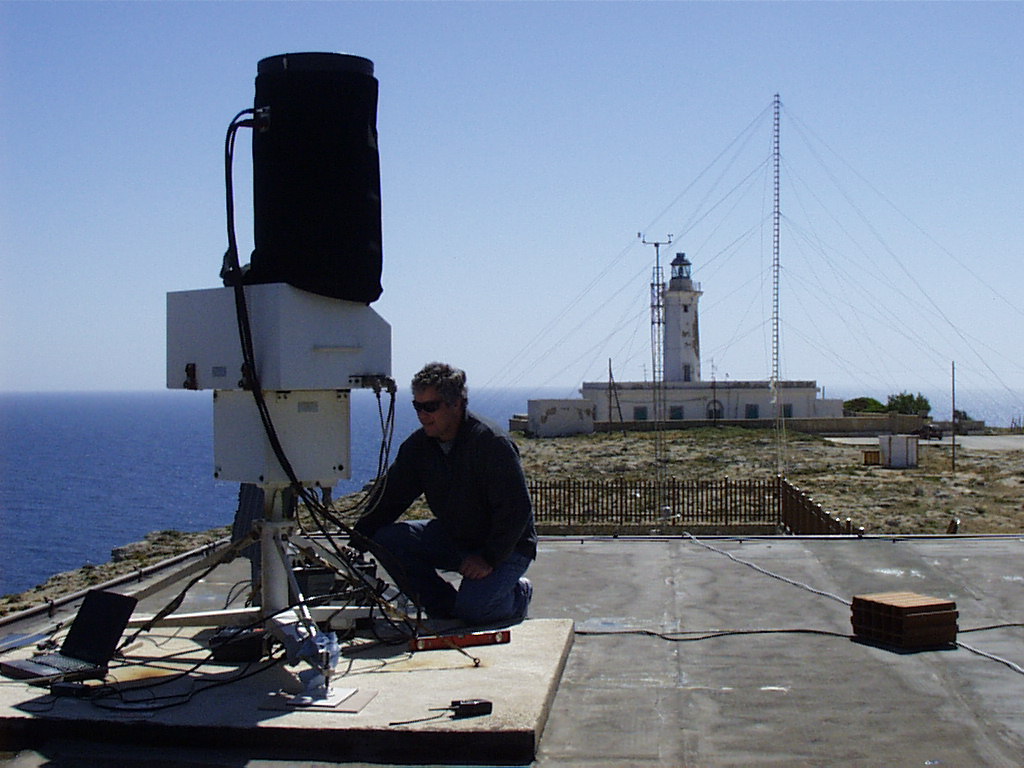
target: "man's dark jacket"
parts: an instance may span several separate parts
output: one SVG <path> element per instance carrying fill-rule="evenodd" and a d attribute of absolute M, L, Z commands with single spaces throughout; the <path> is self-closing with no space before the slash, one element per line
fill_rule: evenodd
<path fill-rule="evenodd" d="M 468 412 L 447 454 L 438 440 L 427 436 L 421 428 L 404 441 L 387 475 L 385 490 L 379 503 L 356 524 L 355 529 L 369 538 L 380 528 L 397 520 L 420 495 L 424 494 L 433 514 L 457 544 L 468 552 L 481 554 L 493 568 L 515 551 L 532 558 L 536 558 L 537 538 L 532 508 L 516 444 L 499 428 Z"/>

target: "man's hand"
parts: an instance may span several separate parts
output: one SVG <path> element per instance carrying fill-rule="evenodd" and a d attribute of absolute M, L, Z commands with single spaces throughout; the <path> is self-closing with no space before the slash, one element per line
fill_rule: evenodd
<path fill-rule="evenodd" d="M 492 567 L 481 555 L 469 555 L 463 561 L 459 569 L 462 577 L 475 580 L 484 578 L 490 575 L 493 571 Z"/>

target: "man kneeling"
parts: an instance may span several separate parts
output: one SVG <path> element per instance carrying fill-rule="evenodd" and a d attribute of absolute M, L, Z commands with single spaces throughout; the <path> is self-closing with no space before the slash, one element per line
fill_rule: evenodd
<path fill-rule="evenodd" d="M 355 526 L 354 546 L 371 550 L 405 593 L 426 610 L 431 618 L 456 618 L 473 625 L 520 621 L 526 617 L 533 587 L 524 575 L 537 552 L 537 537 L 531 503 L 516 445 L 499 427 L 469 412 L 465 373 L 444 363 L 429 363 L 412 380 L 413 404 L 422 427 L 405 439 L 386 477 L 386 486 L 378 502 Z M 425 497 L 434 519 L 395 522 L 422 493 Z M 437 571 L 459 572 L 463 578 L 458 590 Z"/>

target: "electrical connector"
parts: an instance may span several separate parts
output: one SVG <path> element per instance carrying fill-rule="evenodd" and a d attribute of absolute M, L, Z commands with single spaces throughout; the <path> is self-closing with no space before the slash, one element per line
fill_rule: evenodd
<path fill-rule="evenodd" d="M 452 718 L 456 719 L 480 716 L 492 714 L 493 709 L 493 705 L 491 701 L 483 699 L 470 699 L 466 700 L 452 700 L 449 708 L 452 712 Z"/>

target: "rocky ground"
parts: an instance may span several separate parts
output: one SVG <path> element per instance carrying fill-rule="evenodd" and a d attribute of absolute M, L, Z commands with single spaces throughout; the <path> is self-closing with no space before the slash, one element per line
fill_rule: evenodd
<path fill-rule="evenodd" d="M 184 533 L 172 530 L 153 532 L 142 541 L 113 549 L 110 562 L 99 565 L 88 565 L 73 571 L 55 574 L 44 583 L 23 593 L 0 596 L 0 616 L 29 608 L 44 602 L 103 583 L 123 574 L 134 572 L 182 553 L 194 550 L 229 535 L 231 529 L 225 527 L 197 533 Z"/>
<path fill-rule="evenodd" d="M 773 432 L 726 428 L 664 432 L 667 475 L 681 479 L 771 477 L 780 472 L 836 517 L 849 518 L 870 533 L 944 533 L 951 520 L 960 519 L 959 533 L 995 533 L 1024 532 L 1024 451 L 1001 452 L 957 450 L 956 472 L 951 472 L 951 447 L 920 441 L 917 468 L 893 469 L 864 464 L 861 447 L 834 444 L 814 435 L 789 434 L 780 446 Z M 649 433 L 612 433 L 556 439 L 519 439 L 527 475 L 532 477 L 647 478 L 653 471 L 654 436 Z"/>
<path fill-rule="evenodd" d="M 814 436 L 789 434 L 781 445 L 773 432 L 725 428 L 664 432 L 665 474 L 682 479 L 729 477 L 735 479 L 775 476 L 781 466 L 782 474 L 837 517 L 850 519 L 870 533 L 942 533 L 955 518 L 961 534 L 1024 532 L 1024 451 L 999 452 L 958 450 L 956 472 L 951 469 L 950 447 L 922 441 L 919 445 L 919 467 L 908 469 L 889 469 L 864 464 L 861 448 L 835 444 Z M 532 479 L 576 478 L 581 479 L 650 477 L 654 469 L 655 435 L 635 432 L 592 435 L 552 439 L 518 439 L 527 476 Z M 23 594 L 0 597 L 0 615 L 19 610 L 57 596 L 82 589 L 226 536 L 227 528 L 194 534 L 165 531 L 152 534 L 142 543 L 117 550 L 109 563 L 54 576 L 44 584 Z"/>

